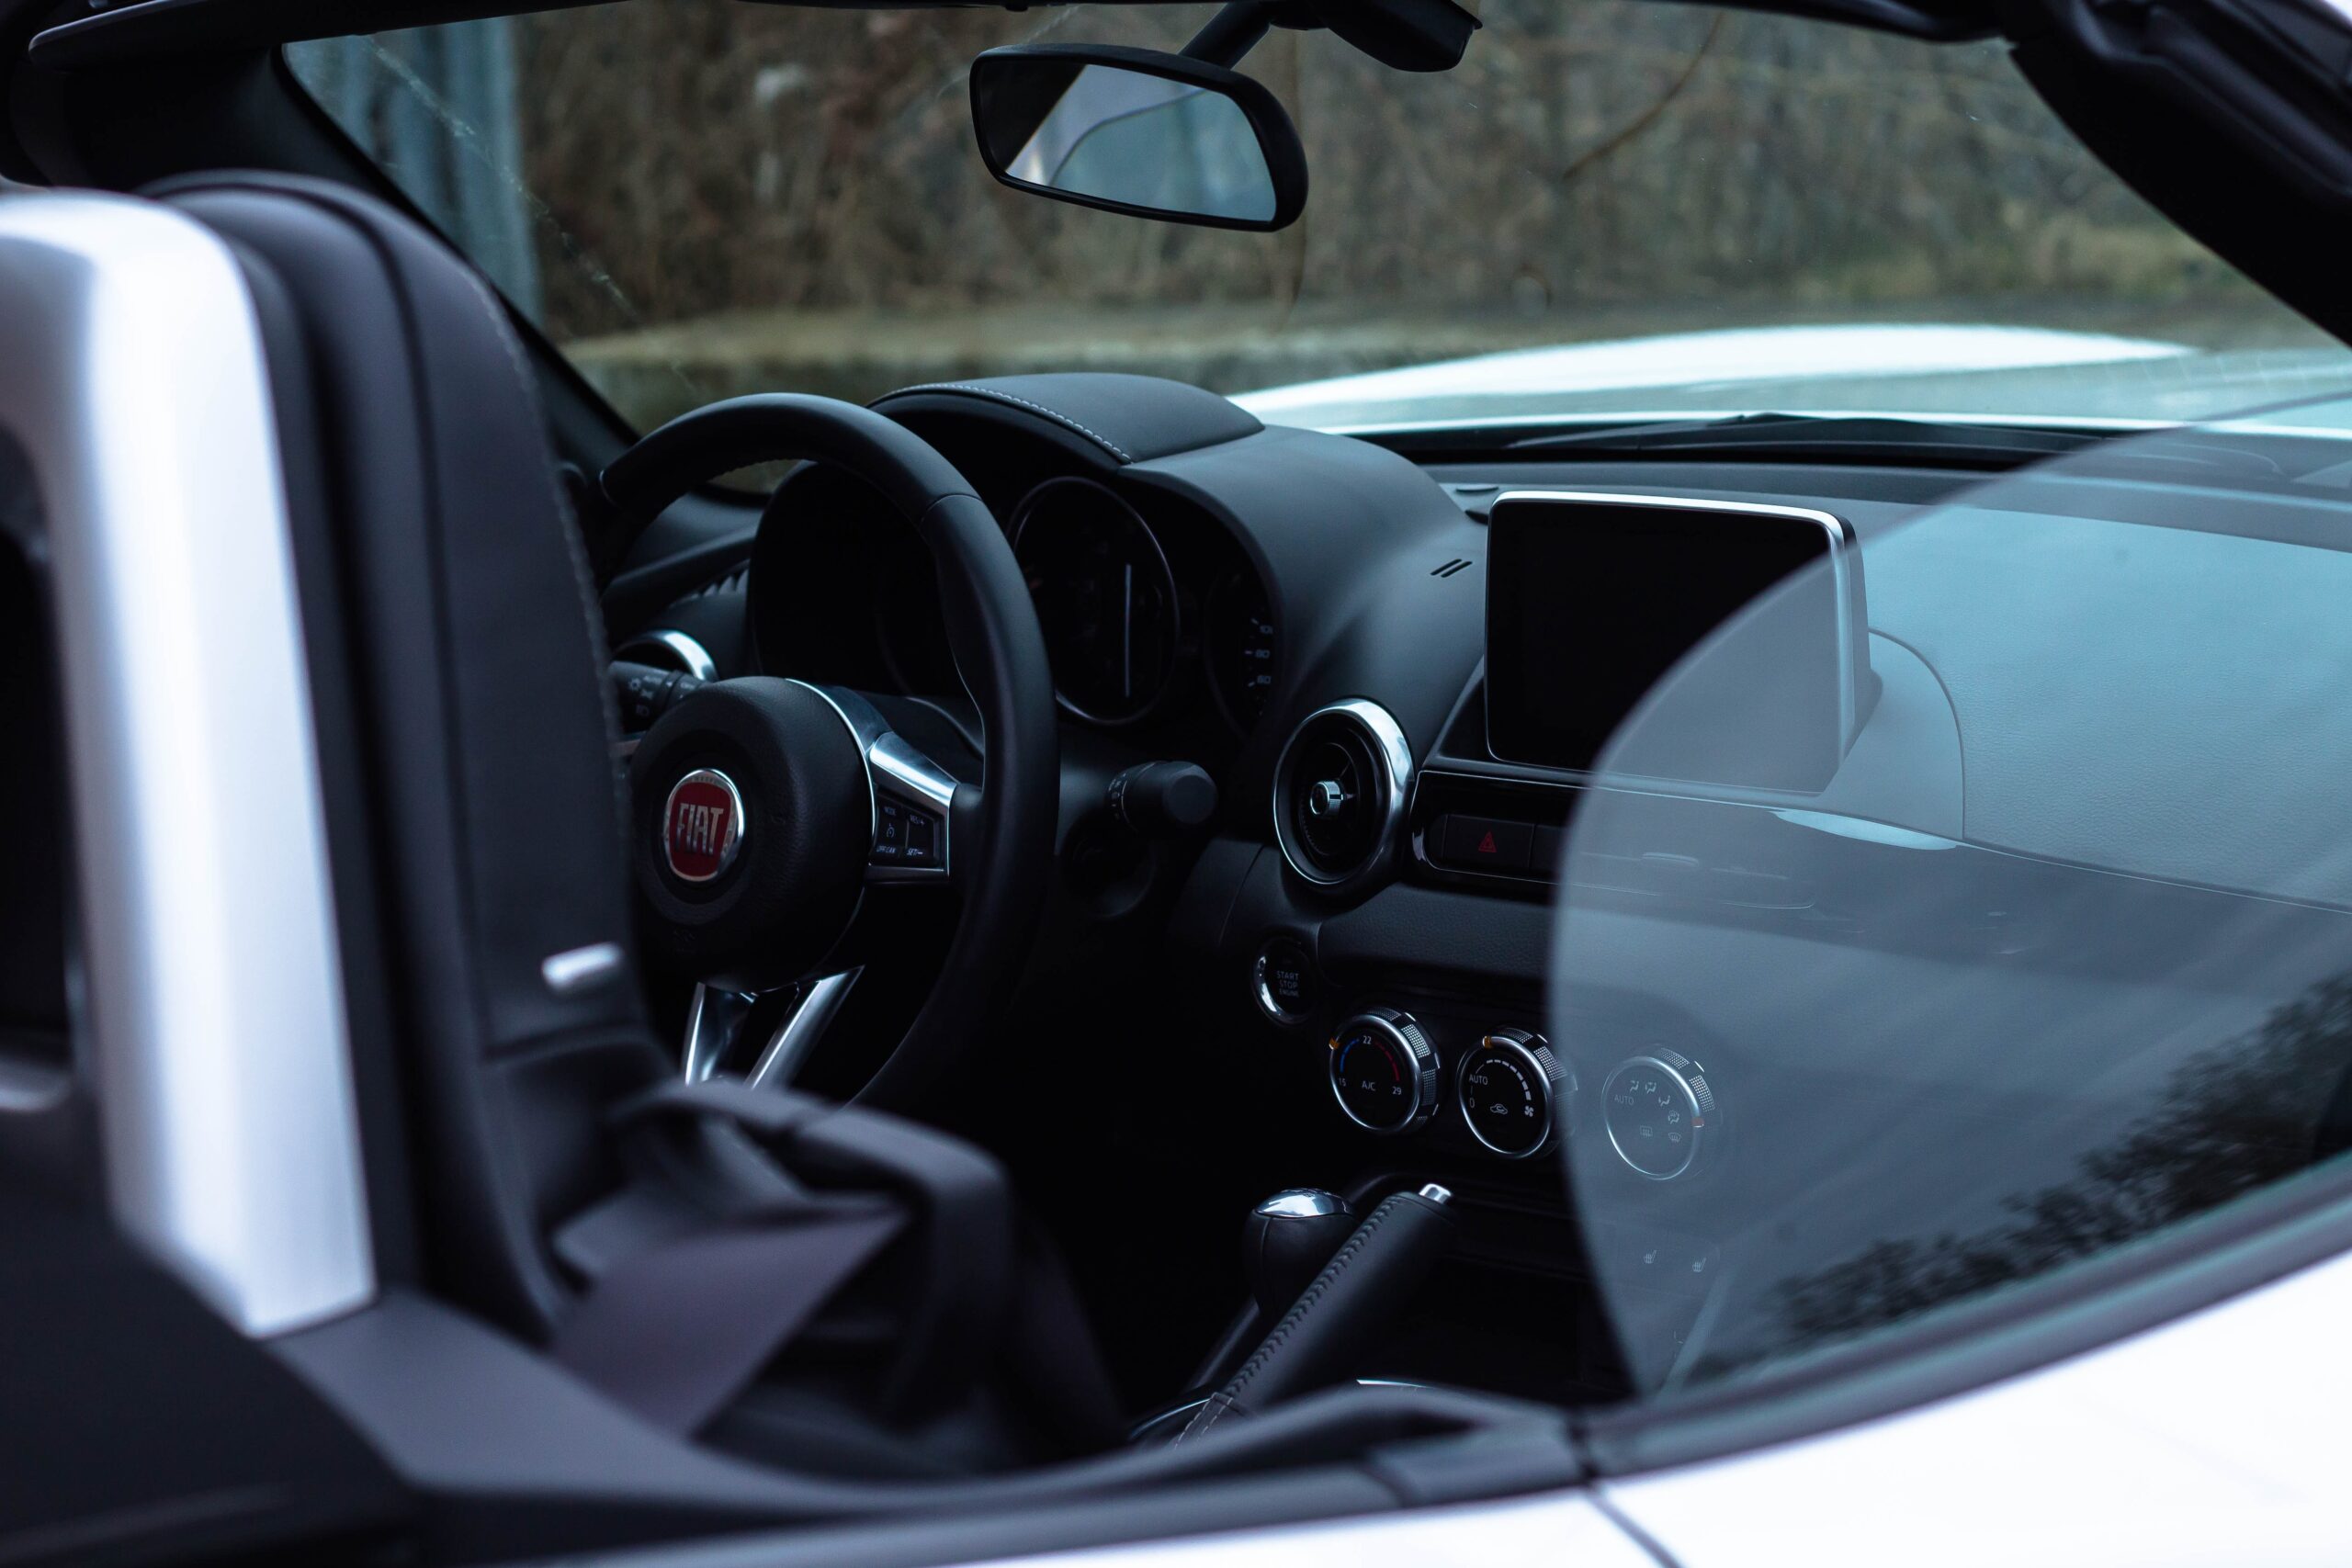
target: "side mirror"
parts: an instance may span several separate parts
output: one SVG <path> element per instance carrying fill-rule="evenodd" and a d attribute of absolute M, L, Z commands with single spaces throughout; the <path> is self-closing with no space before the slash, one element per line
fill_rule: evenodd
<path fill-rule="evenodd" d="M 1306 156 L 1295 130 L 1273 95 L 1248 77 L 1204 61 L 1105 44 L 1005 47 L 978 55 L 969 73 L 974 122 L 983 160 L 996 179 L 1017 189 L 1092 208 L 1167 220 L 1239 230 L 1272 231 L 1290 225 L 1303 209 L 1306 193 Z"/>

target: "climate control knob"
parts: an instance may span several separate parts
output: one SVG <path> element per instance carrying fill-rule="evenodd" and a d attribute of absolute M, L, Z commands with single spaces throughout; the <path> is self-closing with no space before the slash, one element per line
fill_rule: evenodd
<path fill-rule="evenodd" d="M 1560 1102 L 1575 1094 L 1575 1078 L 1557 1060 L 1542 1036 L 1521 1029 L 1498 1028 L 1485 1035 L 1457 1065 L 1456 1102 L 1470 1133 L 1486 1149 L 1507 1159 L 1525 1159 L 1550 1147 L 1561 1116 Z"/>
<path fill-rule="evenodd" d="M 1625 1166 L 1643 1178 L 1662 1182 L 1682 1177 L 1696 1168 L 1721 1136 L 1719 1107 L 1704 1069 L 1694 1060 L 1659 1045 L 1620 1064 L 1611 1074 L 1602 1089 L 1602 1115 L 1611 1145 Z"/>
<path fill-rule="evenodd" d="M 1367 1131 L 1385 1135 L 1412 1132 L 1428 1122 L 1438 1105 L 1439 1058 L 1420 1028 L 1408 1013 L 1386 1008 L 1371 1008 L 1344 1020 L 1330 1039 L 1329 1080 L 1336 1100 L 1346 1116 Z"/>

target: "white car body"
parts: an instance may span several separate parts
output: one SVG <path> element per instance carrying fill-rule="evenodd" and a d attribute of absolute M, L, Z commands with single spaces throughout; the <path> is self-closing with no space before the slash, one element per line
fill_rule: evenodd
<path fill-rule="evenodd" d="M 1754 1453 L 1593 1485 L 1527 1502 L 1429 1510 L 1407 1518 L 1311 1527 L 1018 1561 L 1075 1568 L 1741 1568 L 1789 1563 L 1831 1568 L 2071 1564 L 2073 1568 L 2195 1568 L 2253 1563 L 2295 1568 L 2352 1560 L 2352 1521 L 2341 1506 L 2345 1446 L 2338 1414 L 2352 1396 L 2352 1368 L 2324 1352 L 2352 1306 L 2352 1258 L 2338 1258 L 2120 1342 L 1951 1399 Z"/>

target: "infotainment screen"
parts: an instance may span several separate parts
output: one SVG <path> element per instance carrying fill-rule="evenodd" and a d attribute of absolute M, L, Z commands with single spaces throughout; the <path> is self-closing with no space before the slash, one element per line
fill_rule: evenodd
<path fill-rule="evenodd" d="M 1489 748 L 1498 759 L 1567 770 L 1590 770 L 1634 706 L 1696 645 L 1753 601 L 1764 600 L 1742 627 L 1740 657 L 1704 660 L 1677 678 L 1676 724 L 1637 727 L 1610 758 L 1610 771 L 1672 780 L 1811 793 L 1825 787 L 1851 739 L 1866 657 L 1859 558 L 1848 525 L 1826 513 L 1740 504 L 1550 492 L 1516 492 L 1498 499 L 1491 513 L 1487 583 L 1487 710 Z"/>

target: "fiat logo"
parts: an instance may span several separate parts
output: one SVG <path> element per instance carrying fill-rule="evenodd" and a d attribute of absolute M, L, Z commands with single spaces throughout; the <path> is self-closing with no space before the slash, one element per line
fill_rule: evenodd
<path fill-rule="evenodd" d="M 745 826 L 744 807 L 737 788 L 728 775 L 711 769 L 699 769 L 684 775 L 671 791 L 664 809 L 661 840 L 667 865 L 673 874 L 686 883 L 706 883 L 721 874 L 733 863 L 741 846 Z"/>

